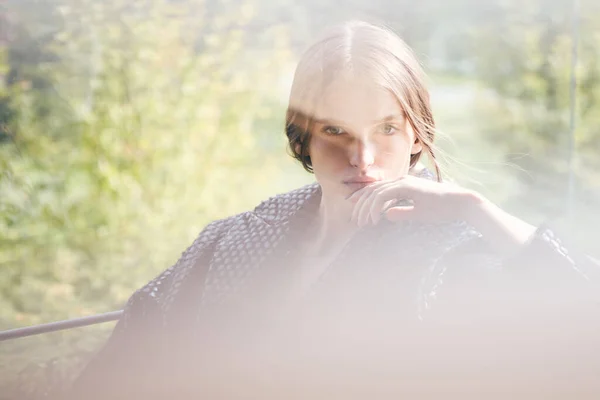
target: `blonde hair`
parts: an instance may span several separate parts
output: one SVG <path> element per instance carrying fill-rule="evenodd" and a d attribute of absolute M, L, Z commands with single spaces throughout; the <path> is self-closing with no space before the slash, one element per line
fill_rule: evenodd
<path fill-rule="evenodd" d="M 292 156 L 299 160 L 307 171 L 312 172 L 312 165 L 308 151 L 310 139 L 310 130 L 315 112 L 314 107 L 329 85 L 339 76 L 349 74 L 372 77 L 374 83 L 388 90 L 395 95 L 423 150 L 416 154 L 411 155 L 410 164 L 411 170 L 419 162 L 422 152 L 426 152 L 435 169 L 437 179 L 441 182 L 441 171 L 434 152 L 435 124 L 430 104 L 429 93 L 425 85 L 425 74 L 411 48 L 393 32 L 387 28 L 360 21 L 351 21 L 337 26 L 330 30 L 304 53 L 296 68 L 286 115 L 286 131 Z"/>

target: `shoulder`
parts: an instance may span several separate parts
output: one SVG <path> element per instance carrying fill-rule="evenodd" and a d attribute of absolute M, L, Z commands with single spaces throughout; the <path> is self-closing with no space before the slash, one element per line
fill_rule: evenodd
<path fill-rule="evenodd" d="M 409 171 L 409 175 L 411 175 L 417 177 L 426 179 L 435 180 L 435 176 L 423 163 L 419 162 L 417 164 L 412 167 Z"/>
<path fill-rule="evenodd" d="M 258 218 L 265 222 L 270 223 L 285 222 L 308 204 L 316 202 L 320 197 L 320 186 L 316 183 L 312 183 L 291 191 L 273 196 L 257 205 L 251 213 Z"/>
<path fill-rule="evenodd" d="M 208 224 L 182 253 L 175 263 L 133 293 L 126 305 L 119 325 L 125 327 L 131 324 L 133 319 L 146 319 L 166 312 L 181 289 L 183 284 L 196 270 L 207 268 L 215 248 L 219 242 L 238 221 L 244 218 L 242 213 L 222 219 L 216 220 Z"/>
<path fill-rule="evenodd" d="M 213 259 L 215 252 L 221 254 L 230 250 L 235 246 L 235 242 L 241 240 L 253 232 L 275 227 L 286 222 L 301 209 L 309 200 L 314 199 L 320 191 L 318 184 L 314 183 L 288 192 L 276 195 L 262 202 L 253 209 L 222 219 L 211 222 L 201 231 L 193 242 L 181 255 L 177 262 L 134 293 L 127 305 L 126 309 L 135 308 L 147 308 L 148 303 L 160 303 L 160 310 L 168 307 L 176 293 L 180 290 L 185 281 L 189 281 L 192 274 L 201 274 L 203 270 L 208 270 Z M 137 306 L 144 303 L 144 307 Z"/>
<path fill-rule="evenodd" d="M 316 182 L 288 192 L 275 195 L 261 202 L 252 209 L 211 223 L 201 232 L 193 243 L 182 255 L 183 260 L 198 258 L 199 253 L 203 251 L 220 252 L 230 250 L 237 245 L 239 241 L 245 240 L 257 233 L 284 232 L 283 228 L 291 218 L 301 212 L 310 212 L 308 205 L 312 203 L 317 203 L 320 196 L 320 187 Z M 178 268 L 177 264 L 171 268 Z"/>

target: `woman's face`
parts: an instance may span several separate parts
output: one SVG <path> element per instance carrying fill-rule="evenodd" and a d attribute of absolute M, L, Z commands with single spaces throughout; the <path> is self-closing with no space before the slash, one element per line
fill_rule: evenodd
<path fill-rule="evenodd" d="M 308 149 L 316 179 L 321 186 L 324 198 L 345 197 L 357 190 L 375 181 L 392 179 L 407 175 L 410 164 L 410 155 L 417 153 L 422 149 L 420 143 L 415 143 L 415 135 L 397 99 L 391 92 L 372 83 L 355 80 L 339 80 L 332 84 L 318 104 L 315 114 L 315 123 L 311 131 L 311 137 Z"/>

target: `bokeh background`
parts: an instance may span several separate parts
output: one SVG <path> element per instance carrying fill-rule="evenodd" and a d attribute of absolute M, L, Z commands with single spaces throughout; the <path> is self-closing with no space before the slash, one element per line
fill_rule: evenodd
<path fill-rule="evenodd" d="M 313 180 L 287 153 L 282 121 L 294 67 L 303 49 L 325 28 L 343 20 L 360 19 L 385 24 L 397 31 L 414 49 L 427 70 L 435 115 L 441 132 L 439 144 L 447 174 L 460 183 L 480 191 L 509 210 L 535 224 L 549 222 L 565 232 L 573 246 L 597 257 L 600 196 L 600 2 L 594 0 L 363 0 L 339 1 L 303 0 L 0 0 L 0 330 L 120 309 L 132 292 L 173 263 L 208 221 L 252 208 L 261 200 Z M 21 390 L 18 398 L 33 398 L 41 393 L 35 379 L 70 378 L 78 366 L 65 360 L 95 351 L 111 330 L 110 324 L 0 344 L 0 389 L 0 395 Z"/>

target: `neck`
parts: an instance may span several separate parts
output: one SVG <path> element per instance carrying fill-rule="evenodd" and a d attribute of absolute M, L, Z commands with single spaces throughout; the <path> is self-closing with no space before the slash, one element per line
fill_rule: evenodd
<path fill-rule="evenodd" d="M 320 201 L 316 226 L 315 239 L 313 243 L 313 250 L 317 253 L 326 253 L 332 251 L 344 245 L 357 231 L 358 227 L 350 221 L 352 208 L 350 203 L 345 204 L 343 200 L 335 199 L 334 201 L 328 200 L 323 196 Z"/>

